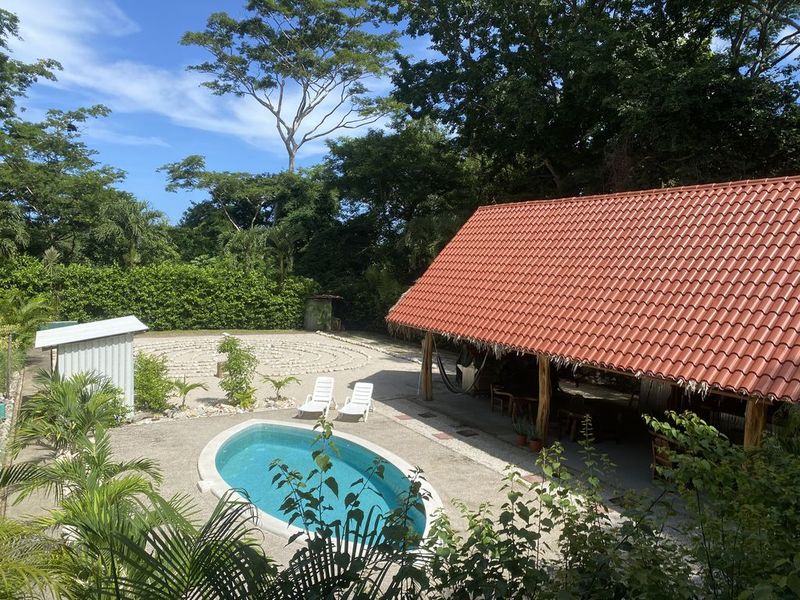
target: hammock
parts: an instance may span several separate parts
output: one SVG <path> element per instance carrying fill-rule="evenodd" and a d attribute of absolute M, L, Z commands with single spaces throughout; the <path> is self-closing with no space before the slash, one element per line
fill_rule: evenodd
<path fill-rule="evenodd" d="M 476 372 L 471 386 L 465 390 L 454 383 L 448 376 L 441 356 L 436 345 L 434 337 L 433 344 L 436 355 L 436 361 L 440 375 L 444 384 L 451 393 L 468 393 L 473 390 L 478 380 L 478 377 L 484 366 L 488 358 L 489 353 L 487 350 L 481 365 Z"/>

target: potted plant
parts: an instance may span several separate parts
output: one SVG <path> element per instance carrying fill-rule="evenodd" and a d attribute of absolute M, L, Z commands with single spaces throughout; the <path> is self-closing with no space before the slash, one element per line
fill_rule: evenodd
<path fill-rule="evenodd" d="M 528 445 L 530 449 L 534 452 L 538 452 L 542 450 L 543 443 L 536 426 L 535 422 L 531 420 L 528 427 Z"/>
<path fill-rule="evenodd" d="M 528 424 L 527 419 L 519 415 L 515 415 L 512 419 L 512 426 L 517 437 L 517 445 L 524 448 L 527 444 L 527 436 L 529 427 Z"/>

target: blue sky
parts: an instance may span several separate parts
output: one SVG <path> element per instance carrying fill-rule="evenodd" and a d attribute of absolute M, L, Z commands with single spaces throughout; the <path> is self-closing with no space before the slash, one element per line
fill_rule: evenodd
<path fill-rule="evenodd" d="M 16 59 L 30 61 L 39 58 L 54 58 L 63 64 L 56 83 L 40 82 L 29 91 L 26 118 L 37 119 L 48 108 L 67 109 L 101 103 L 112 109 L 111 116 L 86 125 L 83 140 L 98 152 L 98 161 L 126 170 L 128 177 L 121 187 L 150 202 L 176 222 L 192 199 L 201 199 L 203 195 L 184 192 L 170 193 L 164 192 L 165 177 L 155 169 L 191 154 L 205 155 L 209 169 L 276 173 L 286 167 L 286 154 L 266 112 L 250 98 L 218 97 L 199 85 L 204 76 L 184 70 L 186 66 L 206 59 L 203 49 L 182 46 L 177 42 L 185 31 L 203 29 L 209 13 L 222 10 L 237 16 L 243 14 L 244 0 L 126 0 L 3 0 L 3 7 L 19 16 L 22 41 L 11 44 Z M 302 150 L 297 162 L 300 166 L 318 163 L 326 151 L 323 140 Z M 403 40 L 404 51 L 417 56 L 427 53 L 424 40 Z M 388 90 L 388 81 L 373 82 L 375 91 Z"/>

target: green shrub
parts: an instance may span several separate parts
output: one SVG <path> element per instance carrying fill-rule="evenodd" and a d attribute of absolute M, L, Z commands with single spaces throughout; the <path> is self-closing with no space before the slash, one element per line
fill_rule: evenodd
<path fill-rule="evenodd" d="M 255 389 L 252 384 L 253 379 L 257 365 L 257 359 L 250 348 L 242 344 L 238 338 L 226 335 L 218 346 L 218 352 L 225 354 L 226 358 L 223 367 L 223 376 L 220 385 L 226 393 L 226 397 L 230 403 L 243 408 L 251 408 L 255 402 Z"/>
<path fill-rule="evenodd" d="M 168 401 L 168 397 L 174 389 L 174 383 L 168 376 L 166 361 L 166 357 L 162 355 L 153 355 L 137 351 L 134 367 L 134 400 L 136 409 L 163 413 L 171 406 Z"/>
<path fill-rule="evenodd" d="M 128 269 L 71 264 L 58 271 L 59 318 L 66 320 L 88 321 L 134 314 L 153 330 L 192 329 L 288 329 L 302 327 L 305 298 L 317 289 L 313 280 L 297 277 L 287 277 L 280 286 L 274 277 L 263 272 L 233 270 L 216 263 L 210 265 L 162 263 Z M 38 260 L 22 255 L 0 270 L 0 289 L 17 289 L 27 298 L 50 292 L 53 276 Z"/>
<path fill-rule="evenodd" d="M 678 414 L 670 411 L 665 421 L 648 420 L 654 429 L 672 441 L 675 468 L 661 470 L 667 480 L 674 484 L 685 505 L 687 547 L 694 564 L 701 588 L 695 597 L 734 598 L 797 598 L 800 594 L 800 456 L 795 453 L 796 444 L 785 445 L 785 434 L 798 433 L 785 412 L 778 420 L 784 430 L 777 435 L 767 435 L 761 447 L 747 448 L 737 445 L 693 413 Z"/>

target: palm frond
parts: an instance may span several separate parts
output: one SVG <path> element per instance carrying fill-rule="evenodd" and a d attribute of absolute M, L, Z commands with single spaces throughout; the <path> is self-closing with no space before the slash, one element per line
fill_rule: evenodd
<path fill-rule="evenodd" d="M 185 521 L 181 527 L 171 521 L 171 515 L 165 515 L 163 526 L 149 530 L 142 541 L 119 535 L 119 541 L 127 549 L 121 559 L 127 574 L 116 582 L 124 597 L 151 600 L 164 600 L 176 598 L 217 599 L 262 597 L 275 574 L 275 566 L 264 555 L 255 538 L 256 529 L 251 523 L 254 508 L 249 503 L 237 502 L 226 496 L 220 500 L 208 521 L 198 529 L 187 529 Z"/>

